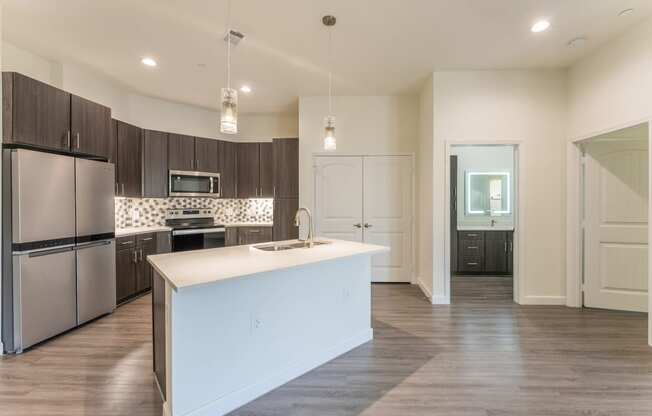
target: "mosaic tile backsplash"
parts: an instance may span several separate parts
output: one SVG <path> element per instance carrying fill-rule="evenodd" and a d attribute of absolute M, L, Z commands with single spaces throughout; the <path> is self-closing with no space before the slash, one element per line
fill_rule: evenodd
<path fill-rule="evenodd" d="M 273 199 L 225 199 L 203 198 L 169 198 L 165 199 L 155 198 L 115 198 L 116 228 L 154 226 L 164 225 L 166 209 L 171 208 L 210 208 L 214 210 L 216 222 L 224 224 L 235 223 L 264 223 L 273 221 Z"/>

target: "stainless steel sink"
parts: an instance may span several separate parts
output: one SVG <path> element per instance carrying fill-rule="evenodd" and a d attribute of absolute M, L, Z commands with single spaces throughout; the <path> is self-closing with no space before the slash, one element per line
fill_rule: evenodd
<path fill-rule="evenodd" d="M 297 243 L 283 244 L 266 244 L 256 245 L 252 247 L 262 251 L 272 251 L 270 252 L 279 251 L 283 251 L 287 250 L 304 248 L 305 249 L 309 248 L 308 242 L 295 242 Z M 313 241 L 313 247 L 320 245 L 329 244 L 332 242 L 326 241 Z"/>

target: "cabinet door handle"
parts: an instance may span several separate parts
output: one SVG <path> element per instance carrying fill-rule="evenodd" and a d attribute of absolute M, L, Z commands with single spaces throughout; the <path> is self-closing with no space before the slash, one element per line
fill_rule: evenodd
<path fill-rule="evenodd" d="M 468 246 L 467 249 L 477 249 L 480 247 L 476 246 Z"/>
<path fill-rule="evenodd" d="M 357 223 L 352 225 L 357 228 L 362 228 L 362 224 L 361 223 Z"/>
<path fill-rule="evenodd" d="M 76 148 L 79 149 L 80 147 L 80 133 L 78 132 L 76 132 Z"/>
<path fill-rule="evenodd" d="M 275 198 L 276 194 L 276 190 L 274 185 L 273 187 L 273 198 Z"/>
<path fill-rule="evenodd" d="M 200 166 L 200 162 L 199 159 L 196 159 L 195 162 L 196 167 L 198 170 Z"/>
<path fill-rule="evenodd" d="M 69 148 L 71 147 L 71 132 L 72 131 L 68 130 L 66 136 L 66 147 Z"/>
<path fill-rule="evenodd" d="M 258 230 L 249 230 L 250 233 L 259 233 L 262 231 Z"/>
<path fill-rule="evenodd" d="M 475 266 L 479 264 L 476 262 L 468 262 L 467 265 L 471 266 Z"/>
<path fill-rule="evenodd" d="M 124 183 L 122 183 L 121 186 L 121 191 L 123 197 L 125 194 L 125 190 Z"/>
<path fill-rule="evenodd" d="M 132 244 L 132 241 L 124 241 L 126 242 L 122 242 L 119 244 L 124 245 L 128 245 Z"/>
<path fill-rule="evenodd" d="M 472 237 L 477 237 L 477 234 L 467 234 L 467 236 Z"/>
<path fill-rule="evenodd" d="M 366 223 L 364 224 L 364 228 L 371 228 L 373 225 Z"/>
<path fill-rule="evenodd" d="M 504 250 L 506 254 L 508 250 L 508 245 L 506 240 L 504 243 Z"/>
<path fill-rule="evenodd" d="M 143 259 L 143 251 L 144 250 L 140 249 L 139 254 L 139 260 L 142 261 Z"/>
<path fill-rule="evenodd" d="M 153 240 L 153 237 L 149 237 L 147 238 L 143 238 L 142 241 L 148 241 Z"/>
<path fill-rule="evenodd" d="M 138 254 L 137 251 L 134 250 L 133 253 L 133 262 L 136 263 L 138 262 L 138 257 L 137 259 Z"/>

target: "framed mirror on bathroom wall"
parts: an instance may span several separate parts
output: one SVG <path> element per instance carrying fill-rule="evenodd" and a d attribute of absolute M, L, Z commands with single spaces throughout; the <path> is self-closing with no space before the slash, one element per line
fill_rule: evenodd
<path fill-rule="evenodd" d="M 466 215 L 475 216 L 506 216 L 511 215 L 512 211 L 511 194 L 511 176 L 509 172 L 494 172 L 466 171 L 465 176 L 465 211 Z"/>

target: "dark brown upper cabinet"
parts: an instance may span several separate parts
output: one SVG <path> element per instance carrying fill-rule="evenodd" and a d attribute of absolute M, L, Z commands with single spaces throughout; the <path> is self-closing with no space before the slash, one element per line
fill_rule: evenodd
<path fill-rule="evenodd" d="M 298 139 L 273 139 L 273 179 L 275 192 L 274 193 L 275 198 L 299 198 L 299 154 L 299 146 Z"/>
<path fill-rule="evenodd" d="M 109 159 L 110 153 L 111 115 L 111 110 L 112 109 L 72 94 L 70 108 L 71 144 L 71 150 L 76 153 L 101 157 Z"/>
<path fill-rule="evenodd" d="M 170 170 L 192 171 L 195 170 L 195 138 L 191 136 L 169 133 L 169 150 L 168 157 Z"/>
<path fill-rule="evenodd" d="M 143 197 L 156 198 L 165 198 L 168 194 L 168 134 L 164 132 L 149 130 L 143 130 Z"/>
<path fill-rule="evenodd" d="M 116 195 L 128 197 L 142 197 L 142 130 L 138 127 L 119 121 L 117 123 L 117 167 Z"/>
<path fill-rule="evenodd" d="M 260 150 L 259 143 L 237 143 L 237 196 L 239 198 L 255 198 L 259 196 L 260 165 Z"/>
<path fill-rule="evenodd" d="M 109 162 L 117 165 L 117 125 L 118 121 L 114 119 L 111 119 L 110 143 L 109 144 L 109 154 L 107 158 Z M 117 168 L 116 170 L 116 176 L 117 174 Z"/>
<path fill-rule="evenodd" d="M 221 197 L 224 198 L 236 198 L 236 166 L 237 144 L 232 142 L 222 141 L 218 141 L 218 171 L 220 174 L 220 180 L 222 188 Z"/>
<path fill-rule="evenodd" d="M 270 198 L 274 197 L 273 164 L 273 146 L 271 142 L 259 143 L 259 190 L 258 195 L 259 197 Z"/>
<path fill-rule="evenodd" d="M 218 159 L 218 141 L 213 139 L 195 138 L 195 169 L 198 171 L 216 173 L 219 171 L 218 166 L 219 166 Z"/>
<path fill-rule="evenodd" d="M 10 143 L 29 145 L 48 150 L 69 151 L 71 144 L 70 119 L 70 94 L 44 83 L 14 72 L 3 72 L 3 142 Z"/>

